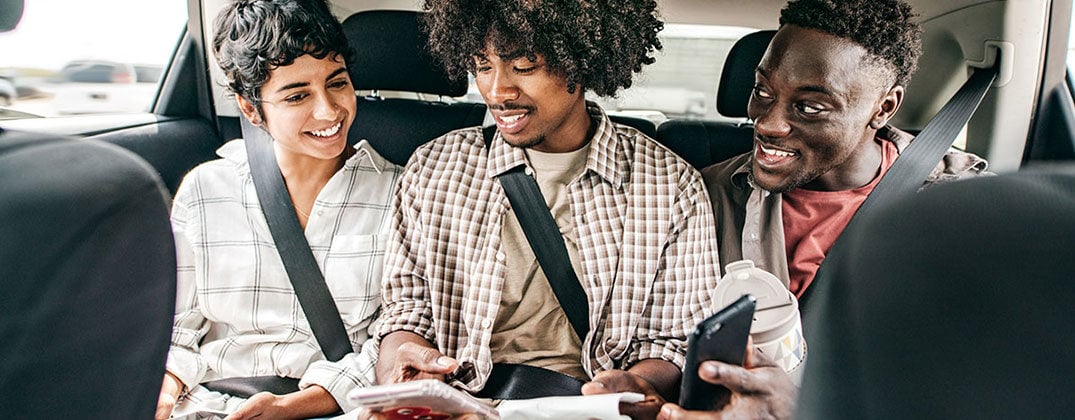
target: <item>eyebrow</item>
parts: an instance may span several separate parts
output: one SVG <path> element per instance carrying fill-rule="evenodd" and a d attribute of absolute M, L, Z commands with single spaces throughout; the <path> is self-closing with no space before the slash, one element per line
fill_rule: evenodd
<path fill-rule="evenodd" d="M 796 88 L 797 91 L 812 92 L 820 93 L 831 96 L 836 96 L 834 92 L 822 86 L 814 85 L 807 85 L 805 86 L 800 86 Z M 755 69 L 757 73 L 758 73 L 767 79 L 769 78 L 768 72 L 760 66 Z"/>
<path fill-rule="evenodd" d="M 294 83 L 288 84 L 278 89 L 276 92 L 281 92 L 292 89 L 304 87 L 308 86 L 310 84 L 307 82 L 298 82 Z M 325 78 L 326 81 L 330 80 L 336 77 L 342 73 L 347 73 L 347 67 L 340 67 L 334 71 Z"/>

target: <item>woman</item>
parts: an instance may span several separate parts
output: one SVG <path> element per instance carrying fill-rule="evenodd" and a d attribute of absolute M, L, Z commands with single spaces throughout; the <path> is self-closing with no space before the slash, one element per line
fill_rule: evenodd
<path fill-rule="evenodd" d="M 172 343 L 156 418 L 180 417 L 303 418 L 329 415 L 346 408 L 347 391 L 370 383 L 372 362 L 368 352 L 351 352 L 337 362 L 327 361 L 315 339 L 276 250 L 255 192 L 243 140 L 233 140 L 217 150 L 222 159 L 202 164 L 186 176 L 175 197 L 172 217 L 178 252 L 179 290 Z M 401 168 L 385 160 L 364 141 L 353 147 L 346 146 L 347 133 L 356 113 L 356 97 L 346 69 L 350 50 L 340 24 L 322 0 L 240 0 L 228 5 L 215 20 L 214 53 L 243 116 L 271 135 L 273 151 L 299 221 L 341 315 L 353 349 L 360 349 L 369 337 L 367 330 L 378 307 L 383 242 L 380 236 L 388 221 L 391 196 Z M 299 378 L 299 390 L 279 395 L 261 391 L 247 399 L 215 392 L 199 384 L 226 378 L 242 378 L 272 376 Z"/>

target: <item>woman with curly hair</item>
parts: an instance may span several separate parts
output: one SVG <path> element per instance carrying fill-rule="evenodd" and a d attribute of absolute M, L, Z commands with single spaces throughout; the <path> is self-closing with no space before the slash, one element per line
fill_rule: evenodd
<path fill-rule="evenodd" d="M 425 22 L 431 50 L 456 78 L 471 72 L 495 122 L 495 132 L 474 127 L 451 132 L 419 148 L 405 170 L 395 204 L 394 232 L 387 250 L 381 315 L 376 336 L 382 338 L 377 372 L 380 383 L 432 377 L 449 380 L 453 385 L 492 398 L 536 397 L 549 394 L 514 394 L 504 383 L 566 383 L 554 394 L 590 394 L 631 391 L 646 395 L 646 400 L 626 407 L 633 415 L 652 418 L 664 400 L 676 394 L 688 334 L 711 308 L 706 296 L 718 278 L 713 218 L 699 174 L 690 165 L 635 129 L 612 123 L 599 106 L 585 100 L 584 91 L 608 96 L 630 85 L 632 76 L 655 59 L 650 55 L 661 46 L 656 35 L 662 28 L 654 1 L 528 0 L 426 0 Z M 539 262 L 513 208 L 526 203 L 509 203 L 498 177 L 517 170 L 533 177 L 542 200 L 537 211 L 549 213 L 562 237 L 562 270 L 546 274 L 546 261 Z M 577 291 L 559 294 L 549 282 L 563 279 Z"/>

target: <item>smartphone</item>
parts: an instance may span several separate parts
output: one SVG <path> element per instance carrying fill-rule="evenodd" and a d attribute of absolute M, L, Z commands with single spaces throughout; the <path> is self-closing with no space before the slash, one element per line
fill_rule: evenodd
<path fill-rule="evenodd" d="M 681 387 L 679 406 L 689 410 L 719 410 L 730 401 L 731 391 L 722 386 L 711 384 L 700 379 L 698 375 L 698 368 L 701 363 L 708 360 L 715 360 L 730 364 L 743 365 L 749 335 L 757 300 L 749 293 L 700 323 L 688 339 L 688 346 Z"/>
<path fill-rule="evenodd" d="M 464 414 L 476 414 L 484 419 L 500 419 L 495 407 L 445 383 L 434 379 L 427 379 L 415 381 L 353 389 L 348 395 L 349 400 L 362 407 L 383 413 L 391 420 L 421 420 L 428 419 L 435 420 L 448 419 L 453 416 Z"/>

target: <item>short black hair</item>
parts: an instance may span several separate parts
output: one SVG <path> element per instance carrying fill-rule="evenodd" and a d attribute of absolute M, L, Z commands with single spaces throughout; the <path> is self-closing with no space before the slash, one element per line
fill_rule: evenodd
<path fill-rule="evenodd" d="M 901 0 L 792 0 L 782 9 L 779 22 L 781 26 L 788 24 L 821 31 L 846 39 L 860 45 L 890 70 L 895 77 L 895 84 L 906 86 L 917 67 L 917 62 L 921 52 L 921 27 L 913 19 L 917 16 L 909 5 Z"/>
<path fill-rule="evenodd" d="M 345 63 L 351 60 L 353 53 L 339 20 L 333 16 L 325 0 L 236 0 L 228 5 L 218 15 L 214 23 L 215 33 L 212 45 L 216 59 L 226 78 L 228 90 L 254 104 L 260 114 L 262 109 L 260 91 L 274 68 L 292 64 L 296 58 L 308 54 L 320 60 L 330 55 L 343 56 Z"/>
<path fill-rule="evenodd" d="M 429 36 L 430 50 L 444 65 L 450 75 L 457 79 L 474 70 L 474 56 L 485 50 L 488 40 L 499 53 L 522 52 L 532 58 L 537 54 L 543 55 L 550 70 L 566 78 L 570 93 L 580 86 L 601 96 L 612 96 L 621 88 L 630 87 L 633 74 L 656 60 L 650 55 L 662 47 L 657 35 L 663 28 L 663 22 L 658 18 L 655 0 L 425 0 L 423 26 Z"/>

